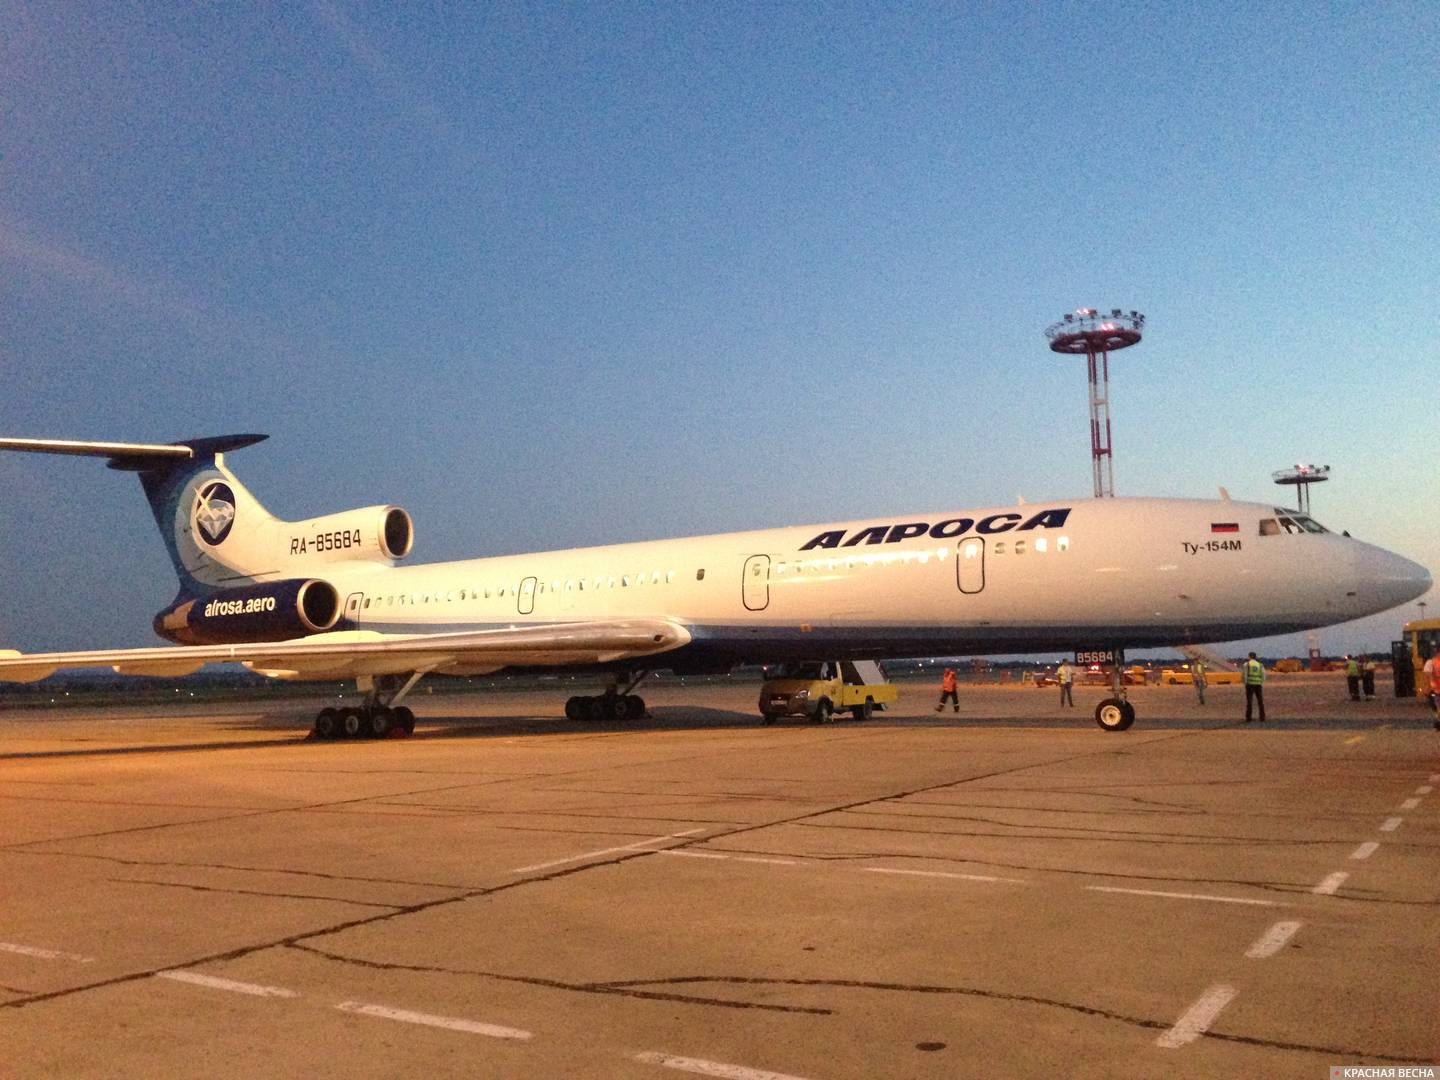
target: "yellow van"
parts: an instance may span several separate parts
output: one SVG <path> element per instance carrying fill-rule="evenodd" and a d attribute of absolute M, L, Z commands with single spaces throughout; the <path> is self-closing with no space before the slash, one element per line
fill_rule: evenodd
<path fill-rule="evenodd" d="M 894 684 L 887 682 L 874 661 L 785 662 L 768 668 L 759 699 L 759 710 L 765 723 L 774 723 L 779 716 L 804 716 L 818 723 L 830 723 L 836 712 L 848 710 L 855 719 L 869 719 L 874 710 L 896 701 L 899 695 Z"/>

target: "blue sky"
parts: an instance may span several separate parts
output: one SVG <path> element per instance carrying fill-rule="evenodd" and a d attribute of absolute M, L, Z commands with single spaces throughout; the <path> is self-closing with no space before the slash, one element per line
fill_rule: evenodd
<path fill-rule="evenodd" d="M 1316 517 L 1440 569 L 1436 405 L 1440 142 L 1435 136 L 1440 8 L 1415 2 L 1322 13 L 1312 5 L 605 4 L 601 5 L 38 5 L 0 0 L 0 434 L 149 441 L 254 429 L 274 438 L 229 462 L 273 511 L 292 518 L 392 500 L 416 517 L 416 560 L 441 559 L 1090 493 L 1084 363 L 1047 352 L 1042 328 L 1075 306 L 1139 308 L 1149 316 L 1145 341 L 1112 362 L 1116 491 L 1123 494 L 1276 498 L 1270 472 L 1299 460 L 1332 465 L 1334 478 L 1314 494 Z M 0 455 L 0 643 L 28 650 L 150 644 L 150 616 L 173 595 L 174 580 L 133 480 L 88 461 Z M 1326 651 L 1384 646 L 1413 610 L 1321 633 Z"/>

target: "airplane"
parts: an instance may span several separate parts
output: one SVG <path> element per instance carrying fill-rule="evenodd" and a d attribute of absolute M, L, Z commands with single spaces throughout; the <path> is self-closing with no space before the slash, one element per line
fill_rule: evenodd
<path fill-rule="evenodd" d="M 27 654 L 0 649 L 0 681 L 37 681 L 62 668 L 108 667 L 121 674 L 180 676 L 211 663 L 235 662 L 271 678 L 354 681 L 365 696 L 359 707 L 321 709 L 313 723 L 317 738 L 372 737 L 413 730 L 414 716 L 400 701 L 428 674 L 481 675 L 506 670 L 579 670 L 608 680 L 603 695 L 570 697 L 565 710 L 570 719 L 626 720 L 646 711 L 634 688 L 653 670 L 717 674 L 747 663 L 1094 650 L 1122 660 L 1124 649 L 1196 644 L 1309 630 L 1383 611 L 1421 596 L 1432 585 L 1429 571 L 1408 559 L 1325 528 L 1306 514 L 1261 503 L 1222 499 L 1102 498 L 980 508 L 404 566 L 415 540 L 412 519 L 400 506 L 379 505 L 293 522 L 273 517 L 228 469 L 224 456 L 268 437 L 241 434 L 157 444 L 0 438 L 0 450 L 100 457 L 113 469 L 137 473 L 178 576 L 179 592 L 152 624 L 174 647 Z M 1136 715 L 1118 678 L 1094 718 L 1107 731 L 1126 731 Z"/>

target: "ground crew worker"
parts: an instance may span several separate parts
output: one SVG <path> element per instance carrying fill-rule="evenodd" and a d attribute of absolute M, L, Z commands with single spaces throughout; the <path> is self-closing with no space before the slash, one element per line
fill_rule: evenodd
<path fill-rule="evenodd" d="M 1351 700 L 1360 701 L 1360 667 L 1356 658 L 1346 655 L 1345 672 Z"/>
<path fill-rule="evenodd" d="M 1265 679 L 1265 668 L 1257 658 L 1253 650 L 1241 667 L 1246 694 L 1246 709 L 1245 722 L 1252 722 L 1252 703 L 1258 704 L 1259 722 L 1265 722 L 1265 708 L 1263 698 L 1263 686 Z"/>
<path fill-rule="evenodd" d="M 1364 696 L 1366 700 L 1373 700 L 1375 696 L 1375 679 L 1377 664 L 1373 657 L 1367 656 L 1361 664 L 1361 677 Z"/>
<path fill-rule="evenodd" d="M 1199 705 L 1205 705 L 1205 691 L 1207 684 L 1207 678 L 1206 669 L 1203 661 L 1195 660 L 1192 665 L 1192 678 Z"/>
<path fill-rule="evenodd" d="M 1069 706 L 1074 707 L 1072 692 L 1074 677 L 1074 668 L 1067 659 L 1062 659 L 1057 668 L 1057 680 L 1060 690 L 1060 703 L 1061 707 Z"/>
<path fill-rule="evenodd" d="M 955 669 L 946 667 L 943 672 L 942 679 L 942 692 L 935 711 L 942 711 L 947 698 L 952 702 L 954 712 L 958 714 L 958 680 Z"/>
<path fill-rule="evenodd" d="M 1423 671 L 1428 683 L 1428 697 L 1434 719 L 1434 728 L 1440 732 L 1440 651 L 1428 658 L 1423 667 Z"/>

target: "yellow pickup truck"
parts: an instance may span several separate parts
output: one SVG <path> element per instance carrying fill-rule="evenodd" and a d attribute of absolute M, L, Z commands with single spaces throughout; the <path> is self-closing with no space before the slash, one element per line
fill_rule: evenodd
<path fill-rule="evenodd" d="M 869 719 L 874 710 L 896 701 L 899 694 L 894 684 L 887 682 L 873 661 L 787 662 L 767 668 L 759 699 L 759 710 L 765 723 L 774 723 L 779 716 L 804 716 L 818 723 L 829 723 L 839 711 L 848 710 L 855 719 Z"/>

